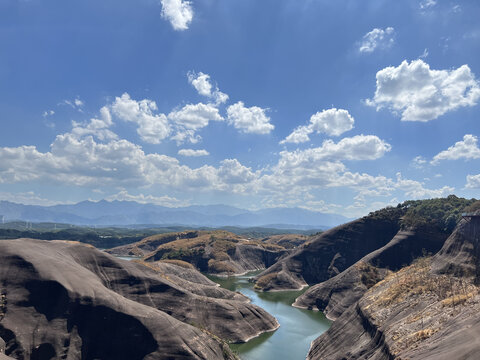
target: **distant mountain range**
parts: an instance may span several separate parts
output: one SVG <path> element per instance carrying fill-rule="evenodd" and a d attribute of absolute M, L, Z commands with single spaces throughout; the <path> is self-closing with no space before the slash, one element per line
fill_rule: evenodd
<path fill-rule="evenodd" d="M 255 211 L 251 211 L 226 205 L 199 205 L 177 208 L 172 208 L 149 204 L 142 204 L 131 201 L 110 201 L 102 200 L 97 202 L 85 201 L 76 204 L 48 206 L 26 205 L 4 201 L 0 201 L 0 221 L 3 214 L 4 222 L 18 220 L 34 222 L 54 222 L 78 225 L 109 225 L 124 226 L 145 224 L 152 225 L 180 225 L 218 227 L 225 226 L 239 226 L 243 227 L 264 226 L 279 228 L 294 228 L 301 229 L 326 228 L 338 225 L 351 220 L 341 215 L 322 213 L 299 208 L 271 208 Z"/>

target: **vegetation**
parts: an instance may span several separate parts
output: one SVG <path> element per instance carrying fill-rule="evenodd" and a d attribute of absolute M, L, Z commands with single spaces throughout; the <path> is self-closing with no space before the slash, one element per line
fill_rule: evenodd
<path fill-rule="evenodd" d="M 433 225 L 438 226 L 443 232 L 452 232 L 456 225 L 460 221 L 462 212 L 463 212 L 478 201 L 475 199 L 469 199 L 459 198 L 454 195 L 451 195 L 446 198 L 440 198 L 425 200 L 407 201 L 402 204 L 400 204 L 396 207 L 406 210 L 402 220 L 402 226 L 409 227 L 427 225 Z"/>
<path fill-rule="evenodd" d="M 358 270 L 361 274 L 361 281 L 367 288 L 368 289 L 370 288 L 383 279 L 383 277 L 380 273 L 378 268 L 367 263 L 362 261 L 354 265 Z"/>
<path fill-rule="evenodd" d="M 465 212 L 471 213 L 475 212 L 480 211 L 480 200 L 478 201 L 476 201 L 470 205 L 465 208 Z"/>
<path fill-rule="evenodd" d="M 274 272 L 263 276 L 258 279 L 255 284 L 255 288 L 260 289 L 264 289 L 268 286 L 271 281 L 277 277 L 278 273 Z"/>

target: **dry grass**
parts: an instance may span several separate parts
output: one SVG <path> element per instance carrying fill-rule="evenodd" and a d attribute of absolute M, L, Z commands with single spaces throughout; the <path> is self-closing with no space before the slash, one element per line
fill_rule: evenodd
<path fill-rule="evenodd" d="M 467 294 L 462 294 L 450 296 L 450 297 L 445 299 L 441 301 L 443 307 L 455 306 L 463 304 L 469 299 L 474 297 L 477 293 L 478 292 L 471 292 Z"/>
<path fill-rule="evenodd" d="M 382 281 L 381 281 L 374 286 L 374 289 L 383 284 L 389 284 L 386 288 L 376 299 L 376 305 L 383 306 L 388 306 L 400 303 L 408 297 L 419 295 L 429 292 L 433 292 L 437 291 L 439 285 L 438 280 L 429 275 L 429 273 L 431 258 L 422 258 L 411 265 L 403 268 L 397 272 L 389 275 Z"/>
<path fill-rule="evenodd" d="M 430 337 L 436 332 L 434 329 L 428 328 L 427 329 L 423 329 L 412 334 L 411 337 L 412 337 L 414 341 L 422 341 L 429 338 Z"/>
<path fill-rule="evenodd" d="M 255 285 L 256 288 L 262 289 L 267 287 L 271 281 L 272 280 L 277 277 L 278 273 L 276 272 L 275 272 L 263 276 L 258 279 Z"/>
<path fill-rule="evenodd" d="M 208 266 L 209 272 L 214 273 L 235 273 L 235 269 L 232 266 L 225 262 L 212 259 L 211 258 L 208 262 Z"/>

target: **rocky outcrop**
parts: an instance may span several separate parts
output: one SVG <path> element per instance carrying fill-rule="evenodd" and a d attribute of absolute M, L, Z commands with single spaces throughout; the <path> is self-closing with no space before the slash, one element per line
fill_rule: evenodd
<path fill-rule="evenodd" d="M 232 358 L 230 350 L 219 338 L 234 341 L 245 341 L 263 332 L 273 330 L 279 326 L 276 320 L 261 309 L 249 303 L 244 296 L 219 288 L 194 270 L 182 268 L 172 264 L 144 264 L 120 260 L 110 255 L 83 245 L 60 241 L 46 241 L 26 239 L 0 241 L 0 286 L 3 316 L 0 321 L 0 337 L 6 341 L 6 354 L 17 359 L 54 359 L 58 358 L 79 359 L 217 359 Z"/>
<path fill-rule="evenodd" d="M 476 212 L 476 216 L 463 218 L 452 234 L 446 242 L 444 247 L 437 254 L 434 259 L 432 266 L 433 271 L 437 273 L 444 273 L 451 274 L 455 276 L 466 277 L 474 277 L 476 283 L 480 282 L 480 212 Z"/>
<path fill-rule="evenodd" d="M 283 247 L 287 249 L 292 249 L 297 247 L 303 244 L 311 238 L 307 235 L 295 234 L 281 234 L 279 235 L 272 235 L 262 239 L 261 241 L 268 244 L 275 244 Z"/>
<path fill-rule="evenodd" d="M 198 270 L 206 273 L 228 275 L 241 274 L 251 271 L 263 269 L 272 265 L 281 257 L 287 253 L 286 249 L 280 246 L 247 239 L 226 231 L 216 230 L 218 231 L 190 231 L 152 236 L 133 244 L 107 250 L 106 252 L 116 255 L 131 255 L 142 256 L 146 262 L 154 262 L 162 260 L 180 260 L 191 264 Z"/>
<path fill-rule="evenodd" d="M 363 296 L 368 289 L 383 279 L 392 271 L 396 271 L 405 266 L 410 265 L 413 260 L 427 254 L 434 254 L 440 250 L 448 235 L 433 226 L 424 226 L 416 229 L 399 231 L 386 245 L 365 256 L 356 263 L 341 273 L 326 281 L 311 287 L 295 301 L 294 306 L 298 307 L 323 311 L 330 319 L 334 320 Z"/>
<path fill-rule="evenodd" d="M 478 339 L 480 332 L 480 300 L 477 271 L 478 261 L 477 255 L 480 239 L 480 218 L 464 218 L 445 242 L 441 250 L 432 258 L 420 258 L 410 265 L 390 274 L 369 289 L 360 299 L 341 314 L 329 330 L 313 342 L 307 359 L 441 359 L 476 359 L 480 350 Z"/>
<path fill-rule="evenodd" d="M 285 257 L 256 277 L 258 287 L 266 291 L 273 290 L 289 290 L 298 289 L 325 281 L 337 275 L 361 259 L 361 258 L 387 244 L 400 229 L 399 220 L 403 212 L 399 209 L 393 208 L 379 213 L 374 213 L 368 216 L 332 229 L 314 237 L 306 243 L 298 248 L 291 254 Z"/>
<path fill-rule="evenodd" d="M 198 237 L 198 231 L 192 231 L 186 231 L 182 232 L 172 233 L 153 235 L 145 238 L 137 242 L 105 250 L 106 252 L 116 256 L 130 256 L 141 257 L 145 256 L 155 250 L 161 245 L 170 242 L 182 239 L 190 239 Z"/>

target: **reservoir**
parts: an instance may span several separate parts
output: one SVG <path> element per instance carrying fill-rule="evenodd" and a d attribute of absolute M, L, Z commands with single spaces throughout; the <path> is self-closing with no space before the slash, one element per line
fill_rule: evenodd
<path fill-rule="evenodd" d="M 323 313 L 295 308 L 291 306 L 295 299 L 305 291 L 267 292 L 257 292 L 253 290 L 253 284 L 248 280 L 260 272 L 254 272 L 240 276 L 223 278 L 207 276 L 228 290 L 238 291 L 249 297 L 253 304 L 263 308 L 277 319 L 281 327 L 272 333 L 266 333 L 243 344 L 232 344 L 231 347 L 242 360 L 269 360 L 288 359 L 297 360 L 305 359 L 309 350 L 311 342 L 327 330 L 330 326 L 331 322 L 324 317 Z"/>

